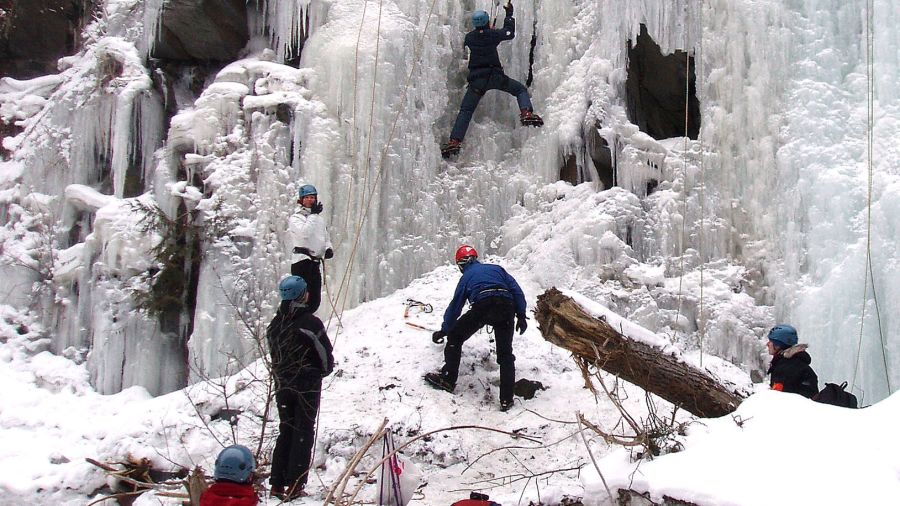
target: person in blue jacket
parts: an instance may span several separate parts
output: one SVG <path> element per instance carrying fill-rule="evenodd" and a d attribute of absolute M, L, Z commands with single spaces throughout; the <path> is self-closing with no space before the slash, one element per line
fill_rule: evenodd
<path fill-rule="evenodd" d="M 512 347 L 514 325 L 521 335 L 527 329 L 526 304 L 524 295 L 516 280 L 500 266 L 479 263 L 475 249 L 468 245 L 461 245 L 454 258 L 462 273 L 451 302 L 446 309 L 441 330 L 434 332 L 432 338 L 435 343 L 443 343 L 446 336 L 447 342 L 444 351 L 444 365 L 440 371 L 428 373 L 424 376 L 425 381 L 437 389 L 453 392 L 457 381 L 461 357 L 461 345 L 486 324 L 494 328 L 498 364 L 500 368 L 500 410 L 507 411 L 513 404 L 513 394 L 515 379 L 515 358 Z M 471 306 L 470 310 L 460 317 L 463 306 L 467 300 Z"/>
<path fill-rule="evenodd" d="M 534 112 L 528 89 L 521 83 L 509 77 L 504 73 L 496 47 L 503 41 L 512 40 L 515 36 L 515 22 L 512 3 L 508 2 L 504 7 L 506 15 L 502 29 L 494 29 L 489 26 L 489 14 L 483 10 L 475 11 L 472 17 L 474 29 L 465 36 L 464 46 L 470 50 L 469 63 L 468 86 L 448 142 L 442 146 L 442 157 L 449 158 L 459 153 L 471 119 L 481 99 L 488 90 L 497 89 L 515 96 L 520 110 L 520 120 L 523 125 L 539 127 L 543 125 L 543 120 Z"/>

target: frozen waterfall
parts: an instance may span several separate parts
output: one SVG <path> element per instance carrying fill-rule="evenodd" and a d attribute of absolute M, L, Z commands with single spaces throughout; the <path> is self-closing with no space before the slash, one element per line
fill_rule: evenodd
<path fill-rule="evenodd" d="M 0 173 L 3 273 L 14 287 L 1 301 L 39 310 L 53 336 L 55 352 L 85 355 L 97 390 L 108 394 L 138 384 L 159 395 L 193 379 L 233 372 L 259 355 L 264 326 L 273 311 L 275 282 L 289 270 L 283 240 L 299 183 L 317 185 L 335 245 L 335 258 L 326 265 L 326 287 L 338 311 L 393 292 L 445 262 L 461 241 L 529 271 L 540 287 L 560 286 L 587 294 L 646 327 L 757 372 L 765 366 L 763 333 L 776 322 L 792 322 L 808 343 L 822 381 L 853 381 L 867 403 L 883 398 L 900 382 L 900 320 L 887 309 L 900 305 L 898 242 L 900 226 L 900 146 L 900 40 L 894 28 L 900 20 L 900 6 L 888 0 L 833 2 L 748 0 L 744 1 L 516 1 L 517 38 L 500 46 L 506 74 L 526 83 L 546 124 L 541 130 L 519 127 L 513 98 L 494 91 L 481 100 L 458 162 L 442 162 L 438 146 L 447 137 L 464 91 L 466 71 L 462 43 L 471 9 L 493 7 L 488 1 L 447 2 L 424 0 L 296 0 L 251 2 L 246 17 L 248 40 L 239 57 L 218 63 L 166 60 L 153 54 L 170 0 L 107 0 L 105 12 L 86 27 L 82 52 L 61 60 L 59 75 L 21 82 L 5 78 L 0 86 L 0 118 L 17 129 L 4 138 Z M 699 130 L 656 137 L 640 128 L 660 111 L 633 103 L 639 62 L 654 85 L 672 85 L 671 103 L 698 103 Z M 672 64 L 658 67 L 653 53 L 634 50 L 639 39 Z M 872 279 L 866 282 L 866 252 L 871 252 Z"/>

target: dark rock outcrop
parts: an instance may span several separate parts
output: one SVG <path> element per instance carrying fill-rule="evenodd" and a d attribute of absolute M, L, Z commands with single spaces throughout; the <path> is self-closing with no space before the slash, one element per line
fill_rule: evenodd
<path fill-rule="evenodd" d="M 649 36 L 645 25 L 641 25 L 641 30 L 636 42 L 629 41 L 628 63 L 626 89 L 627 93 L 627 107 L 629 119 L 643 131 L 656 139 L 685 136 L 685 96 L 687 87 L 688 101 L 687 114 L 688 118 L 687 136 L 692 139 L 697 139 L 701 121 L 699 103 L 696 94 L 695 60 L 681 50 L 669 55 L 663 55 L 658 44 Z"/>
<path fill-rule="evenodd" d="M 188 62 L 230 61 L 236 58 L 249 39 L 246 5 L 245 0 L 166 0 L 160 14 L 160 18 L 151 51 L 151 56 L 158 59 Z"/>
<path fill-rule="evenodd" d="M 0 0 L 0 76 L 8 76 L 20 79 L 26 79 L 48 74 L 58 73 L 57 60 L 61 57 L 76 53 L 80 43 L 80 32 L 84 21 L 91 8 L 92 0 Z"/>

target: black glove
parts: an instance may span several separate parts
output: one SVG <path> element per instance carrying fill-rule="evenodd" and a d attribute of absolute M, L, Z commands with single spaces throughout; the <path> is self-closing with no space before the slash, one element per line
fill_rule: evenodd
<path fill-rule="evenodd" d="M 432 341 L 436 344 L 440 344 L 444 343 L 446 335 L 446 334 L 439 330 L 440 331 L 435 331 L 432 335 Z"/>
<path fill-rule="evenodd" d="M 310 210 L 311 214 L 318 214 L 322 212 L 323 210 L 323 205 L 321 202 L 317 202 Z"/>
<path fill-rule="evenodd" d="M 310 250 L 308 248 L 304 247 L 294 247 L 293 252 L 299 254 L 303 254 L 308 256 L 312 258 L 314 258 L 314 256 Z"/>
<path fill-rule="evenodd" d="M 324 259 L 331 259 L 334 255 L 333 251 L 331 248 L 327 248 L 324 254 Z"/>
<path fill-rule="evenodd" d="M 514 9 L 512 4 L 510 0 L 506 5 L 503 6 L 506 12 L 506 16 L 508 17 L 512 17 L 513 15 Z"/>
<path fill-rule="evenodd" d="M 526 331 L 527 327 L 527 316 L 517 316 L 516 326 L 514 327 L 518 330 L 520 335 Z"/>

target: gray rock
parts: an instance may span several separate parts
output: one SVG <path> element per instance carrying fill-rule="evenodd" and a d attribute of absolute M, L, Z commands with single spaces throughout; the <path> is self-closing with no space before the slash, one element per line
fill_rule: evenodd
<path fill-rule="evenodd" d="M 249 40 L 245 0 L 166 0 L 161 12 L 161 18 L 151 53 L 151 57 L 166 60 L 199 62 L 208 61 L 229 61 L 234 59 Z"/>

